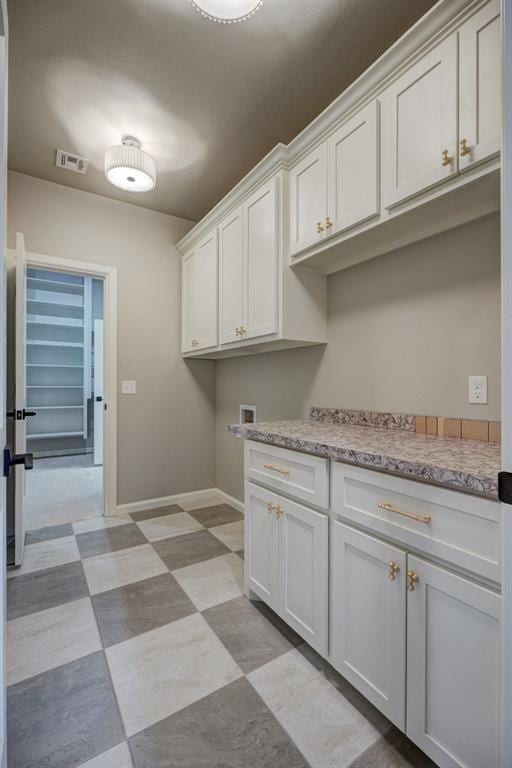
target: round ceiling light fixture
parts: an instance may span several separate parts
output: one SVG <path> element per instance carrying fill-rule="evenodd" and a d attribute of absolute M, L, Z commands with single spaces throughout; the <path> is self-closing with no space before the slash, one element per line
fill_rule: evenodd
<path fill-rule="evenodd" d="M 254 14 L 262 4 L 263 0 L 191 0 L 194 7 L 205 17 L 213 21 L 226 24 L 236 23 L 245 20 Z"/>
<path fill-rule="evenodd" d="M 156 187 L 156 169 L 155 162 L 149 154 L 142 150 L 140 141 L 133 136 L 123 136 L 121 144 L 108 148 L 105 153 L 105 175 L 108 181 L 115 186 L 127 191 L 136 192 L 148 192 Z"/>

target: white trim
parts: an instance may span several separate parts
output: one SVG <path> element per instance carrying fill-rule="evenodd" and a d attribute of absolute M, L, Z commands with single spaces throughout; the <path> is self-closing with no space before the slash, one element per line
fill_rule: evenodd
<path fill-rule="evenodd" d="M 512 384 L 512 217 L 511 213 L 512 199 L 512 0 L 502 0 L 502 84 L 503 116 L 502 129 L 501 248 L 502 260 L 501 265 L 502 367 L 502 395 L 501 410 L 502 432 L 502 470 L 512 471 L 512 402 L 509 395 Z M 512 522 L 510 506 L 502 504 L 502 561 L 501 682 L 501 765 L 505 768 L 511 768 L 512 764 L 512 561 Z"/>
<path fill-rule="evenodd" d="M 108 407 L 105 415 L 104 438 L 104 470 L 103 474 L 104 516 L 117 515 L 117 271 L 116 267 L 69 259 L 27 252 L 27 265 L 39 268 L 48 268 L 56 271 L 76 273 L 102 279 L 104 283 L 104 351 L 105 358 L 104 373 L 104 397 Z"/>
<path fill-rule="evenodd" d="M 126 514 L 169 506 L 175 504 L 179 505 L 183 503 L 200 503 L 204 501 L 210 501 L 217 496 L 219 503 L 226 503 L 243 513 L 244 509 L 243 503 L 221 490 L 216 488 L 209 488 L 195 491 L 126 503 L 117 506 L 117 515 L 121 515 Z"/>

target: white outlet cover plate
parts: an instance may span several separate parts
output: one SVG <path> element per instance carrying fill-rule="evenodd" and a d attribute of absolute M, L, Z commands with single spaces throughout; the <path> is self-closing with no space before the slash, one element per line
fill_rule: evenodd
<path fill-rule="evenodd" d="M 470 404 L 479 404 L 481 405 L 488 404 L 487 376 L 468 376 L 468 400 Z"/>
<path fill-rule="evenodd" d="M 121 390 L 122 394 L 136 394 L 136 381 L 132 380 L 123 380 L 121 383 Z"/>

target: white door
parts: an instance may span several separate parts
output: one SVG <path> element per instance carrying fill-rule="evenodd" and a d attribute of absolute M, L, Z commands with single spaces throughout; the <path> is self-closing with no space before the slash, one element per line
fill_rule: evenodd
<path fill-rule="evenodd" d="M 95 319 L 94 322 L 94 465 L 103 465 L 103 444 L 104 436 L 103 432 L 104 412 L 104 350 L 103 319 Z"/>
<path fill-rule="evenodd" d="M 324 142 L 293 167 L 289 174 L 290 214 L 290 254 L 295 254 L 325 239 L 326 218 L 328 214 L 327 197 L 327 143 Z"/>
<path fill-rule="evenodd" d="M 459 167 L 461 171 L 471 168 L 475 164 L 499 153 L 501 141 L 501 55 L 500 4 L 499 0 L 493 0 L 476 13 L 460 28 L 459 35 Z"/>
<path fill-rule="evenodd" d="M 331 552 L 332 593 L 331 650 L 333 666 L 400 729 L 405 729 L 406 640 L 406 554 L 403 550 L 336 521 L 333 525 Z"/>
<path fill-rule="evenodd" d="M 322 655 L 327 655 L 328 643 L 328 518 L 326 514 L 317 512 L 290 501 L 283 497 L 279 497 L 278 517 L 279 535 L 279 613 L 292 628 Z"/>
<path fill-rule="evenodd" d="M 26 408 L 26 257 L 23 234 L 17 232 L 16 239 L 16 278 L 15 311 L 16 315 L 15 324 L 15 372 L 16 376 L 15 393 L 15 413 L 14 450 L 16 454 L 26 454 L 26 421 L 24 417 Z M 15 485 L 14 512 L 15 516 L 15 548 L 14 561 L 17 566 L 21 565 L 23 560 L 25 532 L 24 505 L 25 487 L 25 468 L 24 464 L 17 464 L 14 471 Z"/>
<path fill-rule="evenodd" d="M 194 273 L 196 297 L 197 297 L 194 309 L 197 313 L 198 343 L 197 348 L 204 349 L 218 345 L 218 261 L 217 232 L 215 228 L 198 246 L 196 255 L 197 263 Z"/>
<path fill-rule="evenodd" d="M 245 215 L 245 224 L 246 280 L 244 334 L 248 338 L 252 338 L 276 333 L 278 329 L 278 242 L 279 232 L 277 208 L 277 188 L 278 180 L 275 178 L 255 192 L 244 205 Z"/>
<path fill-rule="evenodd" d="M 245 585 L 273 609 L 277 611 L 278 605 L 278 559 L 278 524 L 276 514 L 278 496 L 250 483 L 245 483 Z"/>
<path fill-rule="evenodd" d="M 457 34 L 453 33 L 397 79 L 384 93 L 381 98 L 382 176 L 383 204 L 388 208 L 445 180 L 458 172 L 457 117 L 458 112 L 457 89 Z"/>
<path fill-rule="evenodd" d="M 7 19 L 6 4 L 4 0 L 0 3 L 0 448 L 3 452 L 7 442 L 6 427 L 6 271 L 4 252 L 6 244 L 6 173 L 7 89 Z M 2 471 L 0 473 L 0 625 L 0 767 L 6 768 L 6 719 L 5 696 L 5 609 L 6 587 L 5 571 L 6 563 L 6 481 Z"/>
<path fill-rule="evenodd" d="M 220 224 L 219 229 L 219 300 L 220 322 L 220 344 L 235 343 L 241 339 L 244 320 L 244 236 L 242 207 L 239 207 Z"/>
<path fill-rule="evenodd" d="M 329 219 L 327 234 L 332 234 L 345 230 L 379 214 L 379 145 L 378 122 L 378 102 L 374 101 L 362 110 L 333 134 L 328 140 L 328 215 Z"/>
<path fill-rule="evenodd" d="M 485 588 L 419 558 L 408 556 L 408 581 L 411 587 L 407 600 L 407 735 L 438 764 L 446 768 L 502 768 L 499 746 L 500 706 L 500 596 Z"/>

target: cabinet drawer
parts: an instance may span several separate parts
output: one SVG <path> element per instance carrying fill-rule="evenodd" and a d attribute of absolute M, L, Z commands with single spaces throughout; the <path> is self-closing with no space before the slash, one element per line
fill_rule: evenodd
<path fill-rule="evenodd" d="M 329 506 L 329 460 L 248 440 L 245 444 L 245 470 L 246 478 L 261 483 L 286 495 L 306 502 L 311 505 L 326 510 Z"/>
<path fill-rule="evenodd" d="M 494 501 L 391 476 L 369 470 L 349 467 L 336 462 L 333 466 L 333 510 L 338 517 L 348 520 L 401 543 L 406 547 L 425 553 L 453 565 L 495 582 L 500 581 L 499 564 L 500 556 L 499 533 L 500 504 Z"/>

